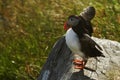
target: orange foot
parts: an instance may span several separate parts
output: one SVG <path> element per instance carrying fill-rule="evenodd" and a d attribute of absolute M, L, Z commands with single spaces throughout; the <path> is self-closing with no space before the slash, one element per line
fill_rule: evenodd
<path fill-rule="evenodd" d="M 76 66 L 73 68 L 78 69 L 82 69 L 80 70 L 84 69 L 85 63 L 83 60 L 74 59 L 73 62 L 73 64 Z"/>

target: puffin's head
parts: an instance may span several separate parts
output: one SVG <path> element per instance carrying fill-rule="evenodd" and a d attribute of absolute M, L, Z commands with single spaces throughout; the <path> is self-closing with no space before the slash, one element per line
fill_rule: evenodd
<path fill-rule="evenodd" d="M 64 25 L 64 29 L 66 30 L 70 28 L 72 28 L 76 33 L 80 35 L 85 33 L 89 34 L 89 32 L 86 27 L 87 26 L 86 22 L 82 16 L 70 15 L 72 16 L 69 16 L 67 21 L 66 21 Z"/>
<path fill-rule="evenodd" d="M 64 29 L 66 30 L 72 27 L 80 27 L 78 26 L 84 27 L 86 23 L 85 24 L 85 20 L 80 16 L 72 15 L 70 16 L 69 16 L 67 21 L 66 21 L 64 25 Z"/>
<path fill-rule="evenodd" d="M 75 27 L 73 28 L 79 29 L 85 33 L 87 33 L 91 36 L 92 36 L 93 30 L 92 26 L 91 21 L 94 17 L 95 15 L 95 8 L 91 6 L 90 6 L 86 8 L 85 8 L 83 12 L 79 13 L 81 14 L 77 16 L 73 15 L 69 16 L 68 20 L 65 22 L 64 26 L 64 30 L 67 30 L 71 27 Z"/>
<path fill-rule="evenodd" d="M 64 27 L 65 30 L 69 29 L 70 27 L 77 26 L 78 25 L 80 20 L 78 16 L 74 15 L 70 15 L 72 16 L 69 16 L 67 21 L 65 22 Z"/>

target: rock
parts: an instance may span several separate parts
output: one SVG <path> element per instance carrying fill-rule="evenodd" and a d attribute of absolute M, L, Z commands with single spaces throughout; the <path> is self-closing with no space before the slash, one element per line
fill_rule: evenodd
<path fill-rule="evenodd" d="M 84 69 L 85 70 L 80 70 L 74 69 L 74 66 L 72 62 L 73 58 L 73 55 L 70 50 L 67 46 L 65 42 L 65 40 L 64 35 L 63 37 L 59 39 L 53 47 L 53 48 L 45 64 L 42 69 L 38 78 L 38 80 L 120 80 L 120 48 L 120 43 L 118 42 L 105 39 L 99 39 L 95 37 L 92 37 L 92 39 L 96 42 L 103 48 L 103 52 L 105 56 L 105 58 L 103 57 L 94 58 L 90 58 L 87 63 L 86 66 L 87 67 L 96 71 L 94 72 L 90 70 Z"/>

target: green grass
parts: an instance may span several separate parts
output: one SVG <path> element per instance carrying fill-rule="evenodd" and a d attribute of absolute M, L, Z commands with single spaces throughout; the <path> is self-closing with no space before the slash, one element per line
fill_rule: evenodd
<path fill-rule="evenodd" d="M 31 2 L 28 0 L 0 0 L 0 16 L 2 16 L 2 18 L 0 18 L 0 80 L 29 80 L 36 79 L 39 74 L 40 70 L 45 62 L 52 47 L 56 40 L 60 38 L 65 32 L 63 29 L 63 25 L 67 17 L 72 14 L 76 14 L 78 15 L 82 10 L 84 8 L 90 5 L 94 6 L 96 9 L 96 15 L 94 19 L 92 21 L 94 29 L 94 33 L 93 35 L 100 38 L 104 38 L 113 40 L 120 41 L 120 12 L 120 4 L 119 0 L 91 0 L 86 1 L 82 0 L 31 0 Z"/>

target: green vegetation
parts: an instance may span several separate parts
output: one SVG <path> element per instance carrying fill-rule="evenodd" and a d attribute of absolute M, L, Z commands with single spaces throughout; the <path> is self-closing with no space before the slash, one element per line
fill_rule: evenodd
<path fill-rule="evenodd" d="M 63 25 L 67 17 L 72 14 L 76 14 L 79 15 L 79 14 L 83 9 L 84 8 L 90 5 L 94 6 L 96 9 L 96 15 L 94 19 L 92 21 L 95 33 L 93 35 L 100 38 L 104 38 L 113 40 L 120 41 L 120 1 L 118 0 L 87 0 L 89 1 L 81 0 L 0 0 L 0 80 L 32 80 L 36 79 L 39 74 L 40 70 L 45 62 L 46 59 L 52 47 L 56 40 L 60 38 L 65 32 L 63 29 Z"/>

